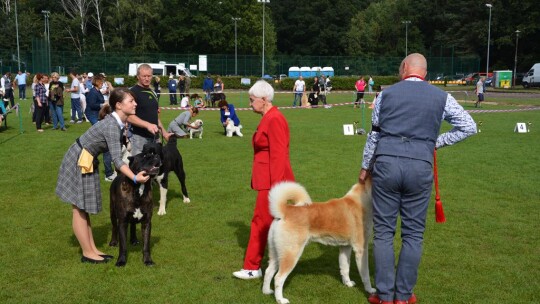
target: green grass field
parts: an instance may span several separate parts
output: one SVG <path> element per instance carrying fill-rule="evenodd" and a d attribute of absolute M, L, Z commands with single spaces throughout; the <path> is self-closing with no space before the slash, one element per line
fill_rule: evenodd
<path fill-rule="evenodd" d="M 183 156 L 191 204 L 182 203 L 179 182 L 172 175 L 166 216 L 157 216 L 157 202 L 154 214 L 151 245 L 155 266 L 148 268 L 142 262 L 141 246 L 129 246 L 127 267 L 117 269 L 112 262 L 105 265 L 80 264 L 80 249 L 71 229 L 71 208 L 53 194 L 61 158 L 74 141 L 90 124 L 68 125 L 68 132 L 52 131 L 49 125 L 43 133 L 37 133 L 29 118 L 29 100 L 20 102 L 24 133 L 20 134 L 16 114 L 10 114 L 7 130 L 0 130 L 0 237 L 0 303 L 274 303 L 274 297 L 261 294 L 262 281 L 243 281 L 232 278 L 231 273 L 241 268 L 256 194 L 250 187 L 252 153 L 251 137 L 261 117 L 250 111 L 239 111 L 244 137 L 226 138 L 220 125 L 218 111 L 201 111 L 199 118 L 204 119 L 204 139 L 180 140 L 178 146 Z M 540 179 L 540 111 L 473 113 L 474 120 L 483 122 L 480 133 L 455 146 L 441 149 L 438 154 L 440 188 L 447 220 L 445 224 L 435 224 L 433 203 L 430 206 L 419 278 L 415 291 L 421 303 L 533 303 L 538 301 L 540 269 Z M 362 120 L 362 111 L 347 105 L 324 109 L 283 109 L 291 130 L 291 161 L 297 181 L 304 185 L 315 202 L 343 195 L 357 179 L 366 136 L 344 136 L 342 125 Z M 284 294 L 293 303 L 368 303 L 357 270 L 351 270 L 351 278 L 361 285 L 350 289 L 341 284 L 337 248 L 311 244 L 306 249 L 297 266 L 286 282 Z M 110 184 L 102 181 L 104 212 L 91 217 L 96 244 L 102 250 L 117 257 L 118 249 L 108 247 L 111 231 L 108 190 Z M 516 98 L 511 103 L 485 104 L 482 109 L 515 109 L 523 105 L 540 105 L 539 98 Z M 248 107 L 247 92 L 227 94 L 236 107 Z M 328 96 L 329 103 L 352 102 L 354 94 L 335 94 Z M 516 122 L 531 122 L 531 133 L 519 134 L 513 132 Z M 180 112 L 176 110 L 163 110 L 160 117 L 166 126 Z M 289 106 L 292 101 L 291 94 L 276 94 L 276 104 Z M 366 108 L 364 125 L 369 130 L 371 111 Z M 63 113 L 69 122 L 69 101 Z M 464 103 L 466 110 L 474 110 L 473 103 Z M 167 96 L 161 96 L 161 105 L 168 105 Z M 370 268 L 373 279 L 373 260 L 370 252 Z"/>

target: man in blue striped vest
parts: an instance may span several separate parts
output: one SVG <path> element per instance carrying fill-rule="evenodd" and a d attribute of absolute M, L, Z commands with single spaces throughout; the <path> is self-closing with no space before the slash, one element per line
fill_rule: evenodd
<path fill-rule="evenodd" d="M 427 211 L 433 184 L 433 158 L 435 149 L 454 144 L 476 133 L 476 125 L 473 119 L 450 94 L 424 81 L 427 71 L 427 61 L 423 55 L 417 53 L 408 55 L 402 62 L 399 71 L 402 80 L 381 92 L 376 100 L 372 116 L 372 130 L 368 135 L 363 155 L 362 168 L 359 175 L 359 182 L 364 183 L 368 175 L 372 174 L 373 196 L 375 279 L 377 293 L 369 297 L 369 302 L 375 304 L 397 304 L 416 303 L 416 297 L 413 292 L 418 276 L 418 268 L 420 263 Z M 395 267 L 393 243 L 398 215 L 401 215 L 401 228 L 402 246 L 397 267 Z M 439 134 L 440 127 L 443 119 L 453 125 L 453 129 L 445 133 Z"/>

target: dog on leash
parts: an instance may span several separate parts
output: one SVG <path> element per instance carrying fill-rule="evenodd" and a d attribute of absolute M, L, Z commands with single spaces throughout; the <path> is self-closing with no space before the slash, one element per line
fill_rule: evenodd
<path fill-rule="evenodd" d="M 190 203 L 190 201 L 185 182 L 186 176 L 183 165 L 182 157 L 177 147 L 177 137 L 171 136 L 168 142 L 163 146 L 162 153 L 162 165 L 156 180 L 160 187 L 160 202 L 158 211 L 158 215 L 166 215 L 166 205 L 168 188 L 169 174 L 170 172 L 174 172 L 179 180 L 181 185 L 181 189 L 183 196 L 183 203 Z"/>
<path fill-rule="evenodd" d="M 262 290 L 264 294 L 272 294 L 271 282 L 274 277 L 275 297 L 278 304 L 289 303 L 288 299 L 283 297 L 283 288 L 286 278 L 292 271 L 299 259 L 305 246 L 310 242 L 316 242 L 327 245 L 340 246 L 339 261 L 342 282 L 349 287 L 355 286 L 355 282 L 351 281 L 349 275 L 351 251 L 355 252 L 355 259 L 365 290 L 371 294 L 376 292 L 370 281 L 368 259 L 368 245 L 373 225 L 372 211 L 371 180 L 367 179 L 366 184 L 355 184 L 344 197 L 329 200 L 323 203 L 312 203 L 310 197 L 305 188 L 295 182 L 286 182 L 275 185 L 269 193 L 270 211 L 274 218 L 269 231 L 268 241 L 269 265 L 265 273 L 263 286 Z M 287 201 L 293 201 L 295 205 L 289 205 Z"/>
<path fill-rule="evenodd" d="M 239 126 L 235 126 L 233 121 L 232 120 L 228 118 L 226 122 L 226 135 L 227 137 L 231 137 L 235 134 L 240 137 L 243 137 L 243 135 L 240 130 L 241 130 L 242 126 L 240 124 Z"/>
<path fill-rule="evenodd" d="M 191 125 L 199 128 L 193 129 L 195 128 L 189 128 L 190 138 L 191 139 L 193 139 L 193 135 L 199 134 L 199 138 L 202 139 L 203 131 L 203 121 L 199 119 L 196 119 Z"/>
<path fill-rule="evenodd" d="M 152 187 L 152 180 L 159 172 L 161 165 L 161 144 L 146 144 L 140 154 L 129 157 L 129 166 L 134 174 L 144 171 L 152 177 L 144 184 L 135 184 L 130 178 L 120 173 L 113 181 L 110 188 L 110 215 L 112 226 L 112 236 L 109 246 L 115 246 L 119 245 L 119 255 L 116 264 L 117 267 L 125 266 L 127 262 L 127 228 L 130 223 L 130 242 L 133 244 L 138 244 L 138 240 L 136 236 L 136 224 L 141 222 L 141 227 L 143 238 L 143 260 L 146 266 L 154 265 L 150 252 L 151 222 L 153 212 Z"/>

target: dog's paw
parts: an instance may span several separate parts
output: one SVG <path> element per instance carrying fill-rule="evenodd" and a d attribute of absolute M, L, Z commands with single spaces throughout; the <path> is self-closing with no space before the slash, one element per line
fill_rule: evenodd
<path fill-rule="evenodd" d="M 115 266 L 120 267 L 124 267 L 126 265 L 126 261 L 124 260 L 120 260 L 120 259 L 116 262 Z"/>
<path fill-rule="evenodd" d="M 374 288 L 370 288 L 372 287 L 366 289 L 367 294 L 368 293 L 370 294 L 374 294 L 378 291 Z"/>
<path fill-rule="evenodd" d="M 158 212 L 156 213 L 161 216 L 166 214 L 166 212 L 165 208 L 159 208 Z"/>
<path fill-rule="evenodd" d="M 116 241 L 110 241 L 109 244 L 110 247 L 117 247 L 118 246 L 118 242 Z"/>
<path fill-rule="evenodd" d="M 183 200 L 184 203 L 190 203 L 190 201 L 189 197 L 184 197 Z"/>
<path fill-rule="evenodd" d="M 288 304 L 290 303 L 288 299 L 284 298 L 280 299 L 276 299 L 277 303 L 282 304 Z"/>
<path fill-rule="evenodd" d="M 264 288 L 264 286 L 262 290 L 263 294 L 268 295 L 270 295 L 274 293 L 274 291 L 273 290 L 269 288 Z"/>
<path fill-rule="evenodd" d="M 147 266 L 153 266 L 156 264 L 151 260 L 147 260 L 149 261 L 145 261 L 144 264 Z"/>
<path fill-rule="evenodd" d="M 346 285 L 348 287 L 352 287 L 356 286 L 356 283 L 353 281 L 349 281 L 347 282 L 343 282 L 345 286 Z"/>

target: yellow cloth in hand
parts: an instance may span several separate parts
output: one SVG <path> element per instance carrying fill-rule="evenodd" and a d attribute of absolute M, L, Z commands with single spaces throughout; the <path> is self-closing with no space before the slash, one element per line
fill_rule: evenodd
<path fill-rule="evenodd" d="M 82 174 L 91 173 L 93 173 L 93 162 L 94 158 L 93 155 L 83 148 L 78 161 L 78 166 L 82 168 L 81 169 Z"/>

